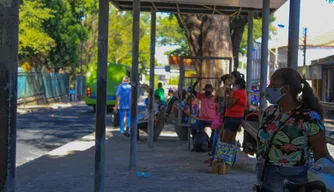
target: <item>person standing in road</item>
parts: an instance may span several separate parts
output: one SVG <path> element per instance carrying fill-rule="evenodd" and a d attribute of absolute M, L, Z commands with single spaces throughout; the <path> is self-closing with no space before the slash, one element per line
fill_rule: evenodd
<path fill-rule="evenodd" d="M 154 95 L 159 95 L 160 99 L 160 101 L 164 103 L 165 101 L 165 92 L 163 88 L 162 89 L 162 84 L 160 81 L 158 84 L 158 89 L 156 89 Z"/>
<path fill-rule="evenodd" d="M 116 98 L 116 103 L 114 107 L 114 111 L 115 110 L 119 109 L 120 121 L 120 132 L 126 136 L 129 136 L 129 132 L 128 131 L 130 127 L 130 116 L 131 96 L 131 85 L 129 84 L 130 80 L 127 76 L 123 78 L 122 82 L 123 83 L 119 85 L 116 92 L 117 100 Z M 127 130 L 124 129 L 125 116 L 126 116 L 127 128 Z"/>

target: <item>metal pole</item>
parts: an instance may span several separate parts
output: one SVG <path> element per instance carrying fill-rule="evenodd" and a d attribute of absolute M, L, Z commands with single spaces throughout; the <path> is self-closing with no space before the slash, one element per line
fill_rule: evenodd
<path fill-rule="evenodd" d="M 254 13 L 255 12 L 251 11 L 249 12 L 248 13 L 248 39 L 247 56 L 247 83 L 248 101 L 250 102 L 252 97 L 251 93 L 252 87 L 252 59 L 253 41 L 253 25 Z"/>
<path fill-rule="evenodd" d="M 265 95 L 264 93 L 267 85 L 268 62 L 268 47 L 269 31 L 269 27 L 270 7 L 270 0 L 263 0 L 262 20 L 262 34 L 261 53 L 261 66 L 260 85 L 260 109 L 263 110 L 266 108 L 266 104 L 267 104 L 266 100 Z"/>
<path fill-rule="evenodd" d="M 307 42 L 307 28 L 304 28 L 304 39 L 303 54 L 303 66 L 306 66 L 306 56 Z"/>
<path fill-rule="evenodd" d="M 184 83 L 184 57 L 181 56 L 180 58 L 179 75 L 179 85 L 178 89 L 179 95 L 179 106 L 178 111 L 177 124 L 180 126 L 182 123 L 181 118 L 182 120 L 182 100 L 184 99 L 182 95 Z"/>
<path fill-rule="evenodd" d="M 189 109 L 189 117 L 188 122 L 189 126 L 187 127 L 188 133 L 188 149 L 191 149 L 191 140 L 190 142 L 191 138 L 191 129 L 190 124 L 191 126 L 192 109 L 192 102 L 193 100 L 192 97 L 190 102 Z M 190 85 L 193 85 L 193 79 L 190 80 Z M 187 103 L 187 98 L 186 101 Z"/>
<path fill-rule="evenodd" d="M 298 58 L 299 38 L 299 33 L 300 13 L 300 0 L 290 0 L 289 20 L 289 33 L 288 52 L 288 67 L 292 68 L 296 70 L 298 69 Z"/>
<path fill-rule="evenodd" d="M 154 88 L 155 62 L 155 52 L 156 32 L 156 13 L 155 9 L 152 8 L 151 11 L 151 40 L 150 63 L 150 82 L 149 101 L 149 112 L 148 131 L 148 148 L 153 148 L 153 144 L 154 126 L 154 113 L 153 109 L 154 93 Z"/>
<path fill-rule="evenodd" d="M 83 94 L 83 44 L 81 41 L 81 51 L 80 66 L 80 82 L 79 87 L 80 93 L 79 91 L 80 96 L 79 101 L 81 101 Z"/>
<path fill-rule="evenodd" d="M 105 151 L 106 117 L 106 101 L 107 93 L 106 95 L 107 83 L 107 73 L 108 51 L 108 32 L 109 10 L 109 1 L 99 0 L 99 9 L 98 42 L 98 51 L 97 84 L 96 114 L 96 122 L 95 145 L 95 175 L 94 192 L 104 192 L 104 171 Z"/>
<path fill-rule="evenodd" d="M 15 176 L 16 144 L 16 121 L 17 99 L 17 90 L 18 56 L 18 33 L 19 11 L 19 0 L 14 0 L 10 1 L 0 0 L 0 77 L 0 123 L 0 191 L 6 192 L 15 191 Z"/>
<path fill-rule="evenodd" d="M 140 19 L 140 0 L 134 0 L 133 3 L 133 27 L 132 60 L 132 88 L 131 95 L 132 93 L 131 108 L 131 133 L 130 154 L 130 160 L 129 167 L 135 169 L 136 167 L 136 160 L 137 138 L 137 131 L 138 127 L 137 122 L 137 115 L 138 93 L 138 63 L 139 45 L 139 41 Z"/>

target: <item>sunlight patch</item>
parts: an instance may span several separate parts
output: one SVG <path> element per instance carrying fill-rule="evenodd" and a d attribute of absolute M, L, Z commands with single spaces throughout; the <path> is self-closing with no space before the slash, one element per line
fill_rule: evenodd
<path fill-rule="evenodd" d="M 95 146 L 95 133 L 93 133 L 83 137 L 78 140 L 71 142 L 60 147 L 48 153 L 47 155 L 51 157 L 56 158 L 63 157 L 72 154 L 76 152 L 85 151 Z M 111 131 L 113 130 L 109 128 L 106 128 L 106 140 L 113 136 L 113 135 Z"/>

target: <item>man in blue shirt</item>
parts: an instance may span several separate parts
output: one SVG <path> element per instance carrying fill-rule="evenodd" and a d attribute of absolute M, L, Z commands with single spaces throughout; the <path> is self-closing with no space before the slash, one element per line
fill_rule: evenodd
<path fill-rule="evenodd" d="M 118 86 L 116 93 L 117 98 L 116 103 L 114 107 L 114 111 L 115 110 L 119 109 L 120 121 L 120 132 L 126 136 L 129 136 L 129 133 L 127 131 L 130 127 L 130 117 L 131 97 L 131 85 L 129 84 L 130 80 L 129 77 L 124 77 L 122 82 L 123 83 Z M 125 132 L 124 125 L 124 118 L 126 114 L 127 125 L 127 129 Z"/>

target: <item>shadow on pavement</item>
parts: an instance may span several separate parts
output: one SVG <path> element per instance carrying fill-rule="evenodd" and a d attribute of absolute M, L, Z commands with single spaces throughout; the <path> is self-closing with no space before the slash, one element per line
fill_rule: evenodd
<path fill-rule="evenodd" d="M 209 157 L 206 153 L 200 153 L 190 152 L 187 148 L 187 143 L 179 141 L 175 136 L 163 136 L 156 142 L 153 150 L 147 148 L 147 143 L 138 144 L 137 153 L 137 170 L 152 174 L 152 178 L 145 178 L 137 177 L 134 171 L 130 171 L 128 167 L 129 157 L 129 139 L 119 134 L 118 130 L 113 129 L 111 138 L 106 141 L 105 148 L 105 191 L 236 191 L 250 191 L 252 185 L 256 181 L 254 168 L 255 164 L 255 159 L 250 158 L 242 153 L 238 154 L 237 162 L 231 173 L 227 175 L 214 175 L 210 173 L 211 168 L 206 164 L 202 163 Z M 17 191 L 31 192 L 36 191 L 44 192 L 55 191 L 78 192 L 93 191 L 94 173 L 94 157 L 95 149 L 93 147 L 84 151 L 76 152 L 63 157 L 57 158 L 46 155 L 23 165 L 17 168 Z"/>

